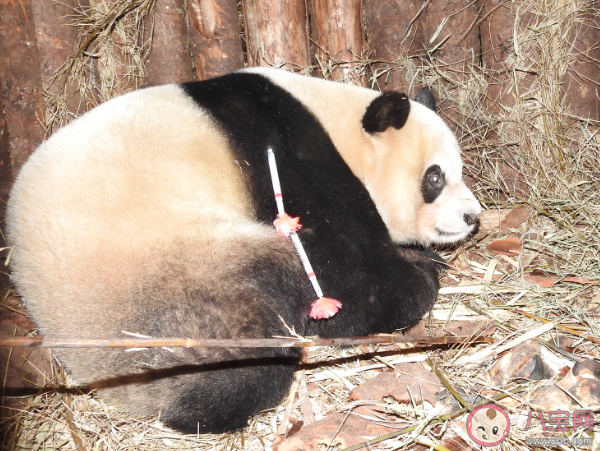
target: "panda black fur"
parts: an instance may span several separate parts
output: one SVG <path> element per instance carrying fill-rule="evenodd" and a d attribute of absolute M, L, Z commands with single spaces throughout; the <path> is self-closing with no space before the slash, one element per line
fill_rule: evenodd
<path fill-rule="evenodd" d="M 370 90 L 271 70 L 253 68 L 203 82 L 150 88 L 131 93 L 101 105 L 51 136 L 30 158 L 15 183 L 8 206 L 7 223 L 13 280 L 43 335 L 49 338 L 122 338 L 126 332 L 156 337 L 253 338 L 289 335 L 281 320 L 303 335 L 358 336 L 410 327 L 432 308 L 438 288 L 439 257 L 432 252 L 411 250 L 398 244 L 460 241 L 473 230 L 480 207 L 461 180 L 460 152 L 454 137 L 435 113 L 397 93 L 380 94 Z M 130 353 L 114 349 L 54 350 L 76 380 L 100 391 L 100 395 L 139 415 L 157 415 L 169 426 L 188 432 L 222 432 L 245 426 L 249 417 L 280 402 L 288 390 L 300 355 L 297 349 L 253 349 L 177 348 L 172 351 L 153 349 Z M 278 236 L 271 225 L 276 212 L 266 154 L 268 146 L 275 150 L 287 213 L 301 218 L 301 237 L 326 295 L 343 301 L 343 307 L 333 319 L 314 321 L 307 316 L 314 294 L 290 240 Z"/>

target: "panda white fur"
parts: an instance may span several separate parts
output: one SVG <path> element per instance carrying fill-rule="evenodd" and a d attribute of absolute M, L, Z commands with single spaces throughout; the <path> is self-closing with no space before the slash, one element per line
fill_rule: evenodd
<path fill-rule="evenodd" d="M 11 263 L 13 281 L 45 338 L 125 338 L 124 331 L 155 337 L 256 338 L 288 334 L 280 318 L 302 335 L 360 336 L 410 327 L 432 308 L 438 288 L 439 257 L 432 252 L 408 249 L 400 244 L 450 243 L 464 238 L 474 229 L 481 208 L 462 181 L 460 149 L 451 132 L 432 110 L 397 93 L 382 94 L 367 89 L 266 69 L 251 69 L 202 82 L 143 89 L 106 102 L 52 135 L 30 158 L 14 184 L 7 211 L 8 240 L 12 246 Z M 280 402 L 288 389 L 300 354 L 298 349 L 177 349 L 172 352 L 159 348 L 130 353 L 117 349 L 56 349 L 56 354 L 78 382 L 99 390 L 100 395 L 139 415 L 158 415 L 169 426 L 187 432 L 222 432 L 246 426 L 249 417 Z M 343 301 L 343 308 L 331 319 L 314 321 L 307 315 L 315 295 L 289 239 L 278 236 L 272 225 L 276 212 L 266 154 L 268 146 L 275 150 L 287 213 L 301 218 L 301 237 L 326 295 Z"/>

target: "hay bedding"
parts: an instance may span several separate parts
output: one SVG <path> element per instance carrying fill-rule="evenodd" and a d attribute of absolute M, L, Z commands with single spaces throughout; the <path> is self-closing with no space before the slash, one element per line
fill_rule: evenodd
<path fill-rule="evenodd" d="M 468 62 L 464 73 L 449 70 L 432 56 L 406 72 L 436 89 L 443 105 L 461 113 L 458 130 L 468 162 L 465 168 L 474 181 L 473 190 L 484 205 L 486 222 L 479 234 L 459 248 L 444 253 L 450 265 L 434 313 L 425 319 L 425 330 L 451 326 L 457 318 L 477 324 L 492 318 L 498 323 L 493 338 L 514 340 L 544 324 L 513 309 L 517 309 L 599 338 L 600 291 L 597 285 L 584 282 L 600 280 L 598 233 L 600 225 L 600 137 L 598 123 L 571 115 L 561 89 L 562 79 L 577 57 L 570 47 L 576 25 L 594 4 L 589 2 L 531 0 L 517 3 L 519 19 L 527 18 L 527 26 L 515 27 L 514 47 L 502 73 L 508 76 L 503 88 L 512 94 L 495 104 L 491 114 L 486 83 L 500 73 Z M 456 365 L 460 359 L 486 349 L 490 345 L 421 349 L 402 346 L 311 350 L 288 399 L 282 405 L 253 419 L 245 431 L 222 435 L 181 435 L 163 427 L 158 421 L 131 418 L 90 394 L 83 394 L 70 387 L 68 378 L 59 369 L 43 394 L 30 398 L 12 417 L 3 420 L 2 429 L 10 437 L 4 445 L 7 449 L 60 450 L 267 449 L 277 445 L 284 436 L 336 412 L 361 414 L 363 421 L 400 428 L 415 426 L 417 430 L 373 446 L 369 449 L 401 449 L 416 444 L 457 449 L 456 442 L 470 443 L 464 432 L 465 415 L 434 426 L 433 420 L 457 406 L 456 402 L 447 406 L 416 403 L 400 404 L 389 396 L 376 403 L 349 401 L 350 390 L 372 378 L 393 359 L 429 357 L 452 387 L 470 401 L 518 387 L 514 382 L 495 388 L 484 375 L 498 358 L 489 356 L 468 364 Z M 107 17 L 120 17 L 118 11 L 108 12 L 104 3 L 90 3 L 90 8 L 79 12 L 77 23 L 85 33 L 98 35 L 93 52 L 99 64 L 92 66 L 90 55 L 82 53 L 65 67 L 79 83 L 82 109 L 136 86 L 145 73 L 141 64 L 146 47 L 138 15 L 106 32 Z M 523 431 L 523 413 L 533 410 L 532 397 L 540 387 L 554 384 L 555 379 L 522 383 L 523 391 L 501 402 L 511 417 L 512 429 L 503 449 L 526 449 L 523 438 L 543 435 L 538 417 L 534 415 L 530 431 Z M 598 344 L 555 328 L 538 336 L 546 357 L 558 367 L 570 366 L 577 358 L 600 358 Z M 53 97 L 47 97 L 49 131 L 77 114 Z M 500 222 L 508 210 L 526 204 L 529 209 L 526 219 L 501 228 Z M 492 242 L 509 237 L 518 238 L 519 247 L 506 255 L 489 250 Z M 511 166 L 521 182 L 518 191 L 509 188 L 502 171 L 502 164 Z M 340 449 L 335 440 L 320 445 L 320 449 Z M 149 0 L 137 14 L 146 14 L 153 4 Z M 367 73 L 372 61 L 361 61 Z M 508 151 L 515 157 L 510 162 L 504 159 Z M 572 282 L 564 281 L 565 276 L 580 277 Z M 408 69 L 399 59 L 397 69 Z M 365 365 L 380 365 L 373 370 Z"/>

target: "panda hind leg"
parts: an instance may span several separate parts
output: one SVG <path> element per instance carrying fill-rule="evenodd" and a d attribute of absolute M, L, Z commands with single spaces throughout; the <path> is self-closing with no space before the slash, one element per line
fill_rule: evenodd
<path fill-rule="evenodd" d="M 230 366 L 222 364 L 217 365 L 217 369 L 211 370 L 182 393 L 176 401 L 161 415 L 161 419 L 167 426 L 186 433 L 222 433 L 246 427 L 250 418 L 264 410 L 275 406 L 282 401 L 291 386 L 297 358 L 291 357 L 266 357 L 245 362 L 239 361 Z"/>
<path fill-rule="evenodd" d="M 167 270 L 167 278 L 178 273 L 187 288 L 180 291 L 176 299 L 161 291 L 170 282 L 155 278 L 156 308 L 146 310 L 146 316 L 137 320 L 143 322 L 149 336 L 185 336 L 207 338 L 268 338 L 278 335 L 290 335 L 284 323 L 302 335 L 308 309 L 302 301 L 309 298 L 309 285 L 293 248 L 287 240 L 267 238 L 259 240 L 245 240 L 229 247 L 226 251 L 227 256 L 236 255 L 235 262 L 220 257 L 221 267 L 212 266 L 213 277 L 198 281 L 190 261 L 182 269 L 179 258 L 172 271 Z M 300 350 L 293 348 L 198 348 L 186 350 L 185 354 L 166 355 L 174 360 L 166 365 L 174 370 L 166 388 L 171 400 L 161 413 L 161 420 L 171 428 L 190 433 L 222 433 L 247 426 L 249 418 L 263 410 L 276 406 L 285 396 L 292 382 L 296 364 L 300 357 Z M 165 382 L 164 378 L 156 384 L 157 389 Z M 143 298 L 147 307 L 149 300 L 147 296 Z"/>

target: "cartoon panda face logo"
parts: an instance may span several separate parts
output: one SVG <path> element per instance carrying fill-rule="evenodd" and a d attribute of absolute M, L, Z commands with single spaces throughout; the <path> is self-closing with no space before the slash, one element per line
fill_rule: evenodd
<path fill-rule="evenodd" d="M 476 408 L 469 414 L 466 425 L 467 431 L 471 439 L 479 445 L 488 447 L 497 445 L 506 439 L 510 428 L 510 421 L 506 412 L 501 408 L 492 404 L 486 404 Z"/>

